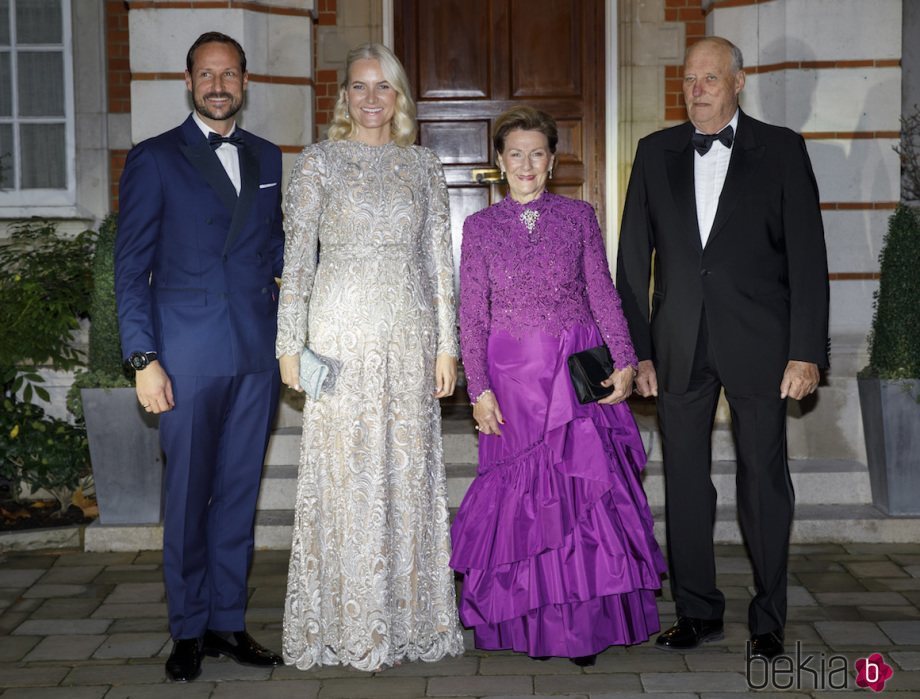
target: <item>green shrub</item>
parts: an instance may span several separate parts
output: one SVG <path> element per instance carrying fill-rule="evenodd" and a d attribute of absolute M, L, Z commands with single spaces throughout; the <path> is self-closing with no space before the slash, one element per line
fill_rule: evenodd
<path fill-rule="evenodd" d="M 869 366 L 861 374 L 886 379 L 920 379 L 920 213 L 912 207 L 899 205 L 889 220 L 889 225 L 880 256 L 880 278 L 879 287 L 874 296 L 874 315 L 869 340 Z"/>

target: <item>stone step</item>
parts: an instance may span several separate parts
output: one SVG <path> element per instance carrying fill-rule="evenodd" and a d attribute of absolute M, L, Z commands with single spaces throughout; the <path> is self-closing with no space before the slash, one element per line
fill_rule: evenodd
<path fill-rule="evenodd" d="M 871 490 L 866 466 L 857 462 L 834 460 L 796 460 L 789 463 L 797 505 L 871 504 Z M 296 496 L 297 466 L 273 465 L 265 467 L 258 505 L 259 510 L 278 510 L 293 509 Z M 476 463 L 449 463 L 446 466 L 450 507 L 459 507 L 476 473 Z M 735 489 L 735 462 L 720 461 L 713 464 L 712 477 L 720 506 L 736 504 Z M 652 508 L 664 505 L 664 480 L 661 462 L 649 462 L 643 474 L 643 485 L 649 502 Z"/>
<path fill-rule="evenodd" d="M 872 506 L 863 504 L 838 505 L 798 505 L 790 541 L 795 544 L 818 543 L 914 543 L 920 539 L 920 517 L 888 517 Z M 155 550 L 162 548 L 162 525 L 102 525 L 97 522 L 85 528 L 84 549 L 88 551 L 122 551 Z M 290 546 L 293 518 L 293 510 L 269 510 L 257 513 L 255 545 L 260 549 L 287 550 Z M 714 536 L 715 543 L 742 543 L 734 506 L 718 507 Z M 655 519 L 655 536 L 664 547 L 665 537 L 664 515 L 662 509 L 657 507 L 652 509 Z"/>

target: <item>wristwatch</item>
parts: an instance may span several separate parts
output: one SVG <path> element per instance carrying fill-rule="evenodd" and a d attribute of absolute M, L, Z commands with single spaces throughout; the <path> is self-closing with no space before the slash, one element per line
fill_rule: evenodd
<path fill-rule="evenodd" d="M 132 352 L 125 361 L 125 367 L 138 371 L 142 370 L 148 366 L 152 361 L 156 361 L 158 357 L 157 352 Z"/>

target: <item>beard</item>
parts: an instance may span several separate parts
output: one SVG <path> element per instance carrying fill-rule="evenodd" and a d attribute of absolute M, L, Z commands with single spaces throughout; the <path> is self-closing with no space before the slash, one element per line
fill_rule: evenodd
<path fill-rule="evenodd" d="M 238 97 L 226 92 L 213 92 L 200 96 L 202 97 L 194 96 L 193 100 L 196 111 L 204 117 L 217 121 L 223 121 L 231 118 L 241 109 L 243 101 L 242 97 Z M 206 101 L 212 98 L 220 98 L 229 100 L 228 105 L 221 109 L 216 110 Z"/>

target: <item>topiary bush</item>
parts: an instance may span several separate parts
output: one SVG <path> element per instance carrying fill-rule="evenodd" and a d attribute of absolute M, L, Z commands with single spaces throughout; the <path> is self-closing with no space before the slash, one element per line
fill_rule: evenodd
<path fill-rule="evenodd" d="M 869 364 L 861 375 L 889 379 L 920 379 L 920 213 L 914 208 L 901 204 L 892 215 L 880 256 L 880 276 L 879 287 L 874 296 L 874 314 L 869 340 Z"/>

